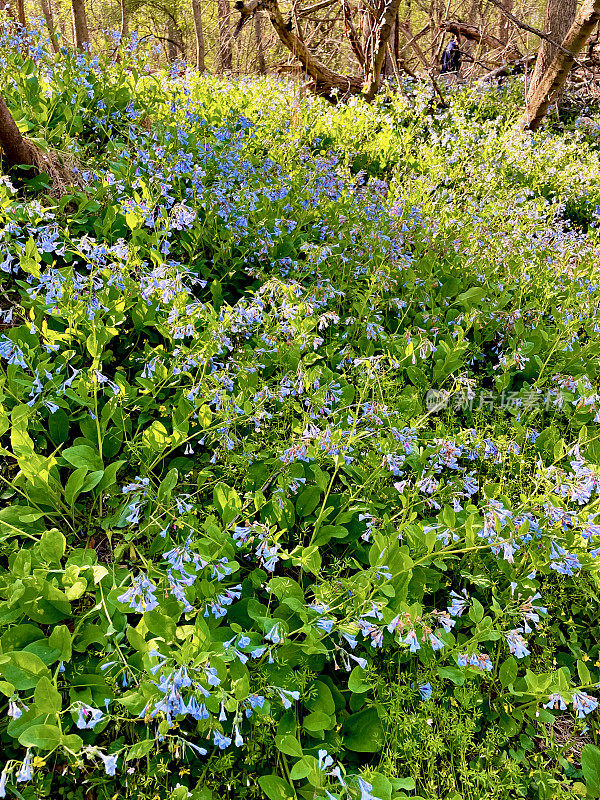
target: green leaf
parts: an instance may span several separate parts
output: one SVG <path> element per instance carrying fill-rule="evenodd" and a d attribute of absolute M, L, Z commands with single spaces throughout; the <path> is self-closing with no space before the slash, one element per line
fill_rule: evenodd
<path fill-rule="evenodd" d="M 59 445 L 64 443 L 68 440 L 69 434 L 69 419 L 64 410 L 59 408 L 59 409 L 48 417 L 48 428 L 50 436 L 55 445 Z"/>
<path fill-rule="evenodd" d="M 502 664 L 499 670 L 499 677 L 503 688 L 513 684 L 516 679 L 518 672 L 518 665 L 514 656 L 509 656 Z"/>
<path fill-rule="evenodd" d="M 129 625 L 126 630 L 127 639 L 135 650 L 142 652 L 146 652 L 148 649 L 148 645 L 144 638 L 136 629 Z"/>
<path fill-rule="evenodd" d="M 79 735 L 75 734 L 70 734 L 62 736 L 62 745 L 72 751 L 76 753 L 80 752 L 83 746 L 83 740 Z"/>
<path fill-rule="evenodd" d="M 40 678 L 44 676 L 50 678 L 50 672 L 39 656 L 25 651 L 19 652 L 18 651 L 6 653 L 10 660 L 4 663 L 0 662 L 0 671 L 6 680 L 13 684 L 17 690 L 33 689 L 37 684 Z"/>
<path fill-rule="evenodd" d="M 355 666 L 350 674 L 348 682 L 348 687 L 351 692 L 355 694 L 362 694 L 367 692 L 372 688 L 371 684 L 365 681 L 365 677 L 367 674 L 366 670 L 359 666 Z"/>
<path fill-rule="evenodd" d="M 303 751 L 301 745 L 295 737 L 290 735 L 284 735 L 282 736 L 276 736 L 275 743 L 278 750 L 286 755 L 301 758 L 303 754 Z"/>
<path fill-rule="evenodd" d="M 475 598 L 473 598 L 468 614 L 469 618 L 475 623 L 480 623 L 483 618 L 485 613 L 482 604 Z"/>
<path fill-rule="evenodd" d="M 464 685 L 466 679 L 464 671 L 458 667 L 450 666 L 444 667 L 440 666 L 437 671 L 439 676 L 444 679 L 449 680 L 454 684 L 458 686 Z"/>
<path fill-rule="evenodd" d="M 89 445 L 78 445 L 65 449 L 62 453 L 62 457 L 70 464 L 78 468 L 84 467 L 90 471 L 97 471 L 103 469 L 103 463 L 97 451 Z"/>
<path fill-rule="evenodd" d="M 267 775 L 258 777 L 258 782 L 261 789 L 269 800 L 292 800 L 295 796 L 294 790 L 287 781 L 275 775 Z"/>
<path fill-rule="evenodd" d="M 40 554 L 43 559 L 52 563 L 60 563 L 65 552 L 66 544 L 66 540 L 63 534 L 58 529 L 53 529 L 44 533 L 39 544 L 39 550 Z"/>
<path fill-rule="evenodd" d="M 242 506 L 241 500 L 236 490 L 220 481 L 215 487 L 213 491 L 213 502 L 225 524 L 228 524 L 236 515 L 240 510 Z"/>
<path fill-rule="evenodd" d="M 162 501 L 169 496 L 177 484 L 178 478 L 178 470 L 173 467 L 168 473 L 161 483 L 157 493 L 157 500 Z"/>
<path fill-rule="evenodd" d="M 342 735 L 345 747 L 349 750 L 356 752 L 374 753 L 380 751 L 384 743 L 383 729 L 376 710 L 371 708 L 352 715 L 345 721 L 342 730 Z"/>
<path fill-rule="evenodd" d="M 335 722 L 335 718 L 321 711 L 314 711 L 306 716 L 303 721 L 303 727 L 308 731 L 312 733 L 318 733 L 333 728 Z"/>
<path fill-rule="evenodd" d="M 98 485 L 98 489 L 101 491 L 110 487 L 116 482 L 116 477 L 118 470 L 127 462 L 120 459 L 120 461 L 113 462 L 106 467 L 102 479 Z"/>
<path fill-rule="evenodd" d="M 313 685 L 311 696 L 305 703 L 308 709 L 312 711 L 320 711 L 327 715 L 331 715 L 335 713 L 335 702 L 330 688 L 322 681 L 316 681 Z"/>
<path fill-rule="evenodd" d="M 578 659 L 577 664 L 577 669 L 581 684 L 587 685 L 592 682 L 590 671 L 584 662 Z"/>
<path fill-rule="evenodd" d="M 25 730 L 19 737 L 19 743 L 26 747 L 33 747 L 44 750 L 53 750 L 61 744 L 62 739 L 60 730 L 57 726 L 44 724 L 34 725 Z"/>
<path fill-rule="evenodd" d="M 72 636 L 67 626 L 65 625 L 61 625 L 59 626 L 55 626 L 50 634 L 49 641 L 50 646 L 60 652 L 59 660 L 67 662 L 70 661 L 72 654 Z"/>
<path fill-rule="evenodd" d="M 139 759 L 147 755 L 153 748 L 156 744 L 156 739 L 145 739 L 134 744 L 130 749 L 125 759 L 126 761 L 134 759 Z"/>
<path fill-rule="evenodd" d="M 213 415 L 210 407 L 206 405 L 202 405 L 198 410 L 198 420 L 201 426 L 206 429 L 211 425 Z"/>
<path fill-rule="evenodd" d="M 80 467 L 73 472 L 68 478 L 64 492 L 65 499 L 68 505 L 72 507 L 80 492 L 85 480 L 85 478 L 88 473 L 87 467 Z"/>
<path fill-rule="evenodd" d="M 303 758 L 295 763 L 290 771 L 290 778 L 293 780 L 301 780 L 305 778 L 310 774 L 312 767 L 308 760 Z"/>
<path fill-rule="evenodd" d="M 298 516 L 303 517 L 310 515 L 315 509 L 319 503 L 321 495 L 321 489 L 316 486 L 308 486 L 299 495 L 296 501 L 295 508 Z"/>
<path fill-rule="evenodd" d="M 149 631 L 157 636 L 161 637 L 166 641 L 170 641 L 174 639 L 176 626 L 174 621 L 169 617 L 155 610 L 151 610 L 144 613 L 143 619 Z"/>
<path fill-rule="evenodd" d="M 304 593 L 300 585 L 293 579 L 288 577 L 278 576 L 271 579 L 268 585 L 269 591 L 277 597 L 280 601 L 290 597 L 295 597 L 304 602 Z"/>
<path fill-rule="evenodd" d="M 171 440 L 171 438 L 165 426 L 160 421 L 154 421 L 144 432 L 142 439 L 143 445 L 157 453 L 162 453 L 168 446 Z"/>
<path fill-rule="evenodd" d="M 37 708 L 41 713 L 50 714 L 56 714 L 60 713 L 62 705 L 62 697 L 55 687 L 51 682 L 48 677 L 42 676 L 35 688 L 34 697 L 34 701 Z"/>
<path fill-rule="evenodd" d="M 320 571 L 322 559 L 319 549 L 315 544 L 302 549 L 301 560 L 302 567 L 312 574 L 317 575 Z"/>
<path fill-rule="evenodd" d="M 468 309 L 482 300 L 486 293 L 486 289 L 482 287 L 473 287 L 457 296 L 457 300 Z"/>
<path fill-rule="evenodd" d="M 586 797 L 592 797 L 596 798 L 600 797 L 600 749 L 591 744 L 586 744 L 582 750 L 581 761 L 581 765 L 586 785 Z"/>

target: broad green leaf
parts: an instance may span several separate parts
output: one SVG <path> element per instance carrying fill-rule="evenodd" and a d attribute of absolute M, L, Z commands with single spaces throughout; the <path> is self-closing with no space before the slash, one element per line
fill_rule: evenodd
<path fill-rule="evenodd" d="M 159 421 L 154 421 L 144 432 L 142 439 L 143 445 L 156 453 L 161 453 L 169 446 L 171 439 L 165 426 Z"/>
<path fill-rule="evenodd" d="M 331 729 L 335 724 L 335 717 L 329 715 L 321 711 L 313 711 L 304 718 L 302 723 L 304 728 L 311 733 L 316 733 Z"/>
<path fill-rule="evenodd" d="M 301 517 L 309 516 L 315 509 L 319 503 L 321 496 L 321 489 L 316 486 L 308 486 L 299 495 L 296 501 L 295 505 L 296 513 Z"/>
<path fill-rule="evenodd" d="M 43 533 L 39 546 L 40 554 L 44 560 L 54 563 L 59 563 L 64 555 L 66 546 L 66 540 L 64 535 L 58 530 L 54 528 Z"/>
<path fill-rule="evenodd" d="M 301 745 L 295 737 L 290 735 L 285 735 L 283 736 L 277 736 L 275 739 L 276 746 L 279 751 L 287 755 L 302 758 L 303 752 Z"/>
<path fill-rule="evenodd" d="M 102 479 L 98 485 L 98 490 L 102 491 L 112 486 L 116 481 L 116 476 L 119 469 L 127 462 L 120 460 L 109 464 L 104 471 Z"/>
<path fill-rule="evenodd" d="M 61 733 L 58 727 L 54 725 L 44 724 L 40 724 L 31 726 L 19 736 L 19 743 L 26 747 L 32 747 L 43 750 L 53 750 L 60 745 L 62 740 Z"/>
<path fill-rule="evenodd" d="M 56 714 L 60 713 L 62 703 L 62 699 L 60 694 L 47 676 L 42 676 L 35 688 L 34 697 L 34 701 L 37 708 L 41 713 L 52 714 Z"/>
<path fill-rule="evenodd" d="M 85 481 L 85 478 L 88 473 L 87 467 L 78 467 L 69 477 L 66 484 L 64 492 L 65 499 L 68 505 L 72 506 L 77 498 Z"/>
<path fill-rule="evenodd" d="M 42 676 L 50 678 L 50 671 L 38 655 L 24 651 L 20 652 L 16 651 L 5 654 L 9 657 L 9 661 L 0 664 L 0 671 L 5 679 L 14 685 L 16 689 L 20 691 L 34 688 Z"/>
<path fill-rule="evenodd" d="M 65 625 L 54 626 L 49 638 L 49 643 L 51 647 L 60 651 L 60 655 L 59 657 L 61 661 L 67 662 L 71 659 L 72 651 L 72 636 L 67 626 Z"/>
<path fill-rule="evenodd" d="M 258 777 L 258 782 L 261 789 L 269 800 L 292 800 L 295 796 L 293 789 L 288 782 L 275 775 L 263 776 Z"/>
<path fill-rule="evenodd" d="M 70 750 L 75 753 L 79 753 L 83 746 L 83 741 L 81 737 L 77 734 L 70 734 L 68 735 L 63 735 L 61 744 L 66 748 Z"/>
<path fill-rule="evenodd" d="M 177 484 L 178 478 L 178 470 L 173 467 L 168 473 L 161 483 L 158 490 L 157 495 L 158 500 L 161 501 L 168 497 Z"/>
<path fill-rule="evenodd" d="M 365 681 L 365 677 L 367 674 L 366 670 L 357 665 L 353 668 L 348 681 L 348 687 L 351 692 L 357 694 L 362 694 L 367 692 L 372 688 L 372 684 Z"/>
<path fill-rule="evenodd" d="M 61 456 L 70 464 L 78 468 L 84 467 L 91 472 L 103 469 L 103 464 L 97 451 L 89 445 L 77 445 L 63 450 Z"/>
<path fill-rule="evenodd" d="M 132 745 L 125 759 L 126 760 L 140 759 L 147 755 L 156 745 L 156 739 L 145 739 Z"/>
<path fill-rule="evenodd" d="M 518 665 L 516 659 L 511 655 L 501 664 L 499 671 L 499 677 L 503 687 L 507 687 L 512 684 L 514 684 L 518 673 Z"/>
<path fill-rule="evenodd" d="M 380 751 L 384 743 L 383 729 L 376 710 L 371 708 L 351 715 L 344 723 L 342 730 L 344 745 L 347 749 L 357 752 L 374 753 Z"/>

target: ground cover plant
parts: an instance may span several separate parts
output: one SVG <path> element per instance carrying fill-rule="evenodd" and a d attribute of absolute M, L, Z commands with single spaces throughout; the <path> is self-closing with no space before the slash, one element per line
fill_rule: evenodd
<path fill-rule="evenodd" d="M 1 456 L 0 671 L 3 760 L 0 796 L 22 797 L 294 798 L 573 798 L 600 794 L 598 736 L 600 503 L 599 130 L 574 114 L 536 134 L 515 134 L 523 84 L 455 90 L 448 110 L 438 109 L 427 85 L 407 84 L 405 94 L 383 94 L 371 107 L 355 99 L 337 108 L 274 79 L 228 81 L 182 73 L 147 74 L 143 49 L 128 43 L 117 65 L 87 54 L 51 55 L 36 34 L 3 45 L 4 99 L 32 140 L 75 158 L 84 188 L 54 199 L 41 178 L 12 173 L 1 182 L 0 436 Z"/>

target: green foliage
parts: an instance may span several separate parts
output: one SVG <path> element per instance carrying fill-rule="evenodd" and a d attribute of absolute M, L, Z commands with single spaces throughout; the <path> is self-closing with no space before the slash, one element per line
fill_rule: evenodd
<path fill-rule="evenodd" d="M 554 130 L 537 138 L 513 136 L 518 88 L 457 91 L 450 110 L 432 115 L 426 87 L 409 87 L 408 99 L 383 95 L 372 108 L 356 101 L 334 108 L 308 97 L 288 116 L 292 87 L 267 81 L 241 83 L 145 76 L 143 55 L 114 66 L 73 54 L 51 60 L 31 44 L 6 58 L 7 97 L 40 141 L 61 143 L 85 165 L 88 188 L 55 203 L 7 180 L 0 185 L 3 247 L 0 355 L 1 538 L 0 601 L 0 688 L 7 711 L 1 725 L 8 785 L 22 797 L 152 796 L 209 800 L 231 789 L 236 798 L 572 798 L 598 794 L 596 697 L 600 663 L 597 628 L 600 400 L 596 207 L 599 170 L 594 132 Z"/>

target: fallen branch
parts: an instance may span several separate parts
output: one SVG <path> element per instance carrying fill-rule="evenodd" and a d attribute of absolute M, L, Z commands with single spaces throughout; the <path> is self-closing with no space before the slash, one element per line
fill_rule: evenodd
<path fill-rule="evenodd" d="M 440 28 L 445 31 L 462 37 L 470 41 L 474 41 L 486 45 L 489 49 L 502 50 L 506 50 L 514 52 L 516 58 L 522 57 L 521 52 L 514 46 L 507 47 L 507 45 L 498 38 L 476 26 L 461 22 L 457 20 L 445 20 L 440 24 Z"/>
<path fill-rule="evenodd" d="M 480 79 L 480 83 L 484 83 L 491 80 L 502 77 L 507 76 L 526 68 L 534 63 L 536 59 L 536 54 L 530 54 L 515 61 L 505 64 L 490 71 Z"/>

